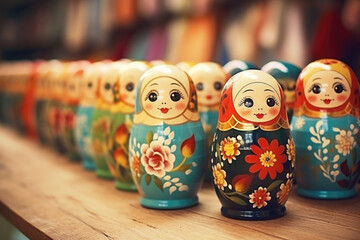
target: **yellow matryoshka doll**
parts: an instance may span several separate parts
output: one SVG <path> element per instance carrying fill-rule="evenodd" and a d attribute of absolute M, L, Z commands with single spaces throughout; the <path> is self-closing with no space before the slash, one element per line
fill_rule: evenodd
<path fill-rule="evenodd" d="M 129 153 L 129 139 L 133 121 L 133 115 L 135 111 L 135 97 L 137 84 L 142 74 L 150 68 L 150 66 L 147 62 L 136 61 L 129 63 L 119 63 L 118 66 L 120 72 L 120 76 L 114 87 L 115 97 L 115 101 L 111 109 L 111 121 L 110 138 L 108 142 L 109 151 L 111 156 L 108 166 L 115 178 L 115 185 L 117 189 L 131 191 L 136 191 L 136 187 L 133 181 L 128 159 Z"/>
<path fill-rule="evenodd" d="M 197 193 L 202 183 L 206 166 L 206 138 L 202 126 L 197 108 L 197 101 L 196 90 L 190 77 L 181 69 L 173 65 L 163 65 L 154 67 L 143 74 L 137 88 L 134 122 L 130 136 L 129 155 L 130 165 L 135 183 L 141 196 L 141 204 L 146 207 L 158 209 L 173 209 L 189 207 L 198 203 Z"/>
<path fill-rule="evenodd" d="M 333 59 L 321 59 L 308 64 L 299 75 L 296 86 L 296 100 L 293 119 L 291 124 L 296 148 L 297 159 L 295 169 L 296 169 L 297 193 L 305 197 L 325 199 L 341 199 L 356 196 L 355 186 L 358 181 L 360 172 L 359 143 L 360 139 L 359 128 L 359 87 L 358 80 L 351 68 L 341 61 Z"/>
<path fill-rule="evenodd" d="M 292 176 L 294 156 L 294 144 L 290 132 L 282 89 L 278 82 L 269 74 L 259 70 L 246 70 L 231 77 L 224 87 L 222 92 L 217 129 L 213 140 L 211 161 L 214 185 L 217 195 L 222 205 L 221 212 L 224 216 L 237 219 L 259 220 L 276 218 L 284 215 L 286 211 L 285 207 L 292 185 L 293 178 Z"/>
<path fill-rule="evenodd" d="M 229 75 L 223 70 L 222 66 L 214 62 L 202 62 L 197 64 L 196 64 L 187 71 L 189 75 L 193 81 L 197 92 L 198 104 L 198 108 L 201 120 L 207 139 L 207 144 L 209 150 L 212 143 L 213 136 L 215 132 L 217 124 L 218 114 L 221 92 L 225 84 L 229 77 Z M 206 176 L 206 180 L 211 180 L 210 152 L 211 151 L 206 151 L 209 152 L 208 161 L 208 173 Z"/>

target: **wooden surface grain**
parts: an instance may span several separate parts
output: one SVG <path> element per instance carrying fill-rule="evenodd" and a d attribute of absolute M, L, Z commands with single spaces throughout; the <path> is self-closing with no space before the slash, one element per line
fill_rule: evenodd
<path fill-rule="evenodd" d="M 360 239 L 360 197 L 343 200 L 333 201 L 313 200 L 300 197 L 293 193 L 286 204 L 287 214 L 282 218 L 265 221 L 245 221 L 229 219 L 221 215 L 220 210 L 221 206 L 210 183 L 205 183 L 199 194 L 200 204 L 194 207 L 180 210 L 153 210 L 142 207 L 139 202 L 139 195 L 135 193 L 116 190 L 112 181 L 104 180 L 97 178 L 94 173 L 83 169 L 79 163 L 69 162 L 66 157 L 58 155 L 54 151 L 21 136 L 12 131 L 0 126 L 0 213 L 4 216 L 31 239 Z"/>

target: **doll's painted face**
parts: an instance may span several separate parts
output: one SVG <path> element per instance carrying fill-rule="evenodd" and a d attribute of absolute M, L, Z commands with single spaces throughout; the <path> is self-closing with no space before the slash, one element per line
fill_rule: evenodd
<path fill-rule="evenodd" d="M 133 106 L 135 105 L 136 95 L 136 91 L 135 91 L 139 77 L 135 75 L 130 73 L 126 73 L 125 75 L 121 77 L 120 86 L 120 91 L 119 89 L 120 94 L 120 98 L 127 104 L 131 106 Z"/>
<path fill-rule="evenodd" d="M 90 75 L 85 79 L 84 78 L 83 84 L 85 85 L 81 86 L 84 88 L 84 98 L 88 99 L 90 100 L 95 99 L 96 95 L 96 84 L 99 76 L 97 76 L 99 75 L 95 73 Z"/>
<path fill-rule="evenodd" d="M 108 102 L 109 103 L 113 103 L 115 98 L 113 89 L 115 84 L 118 77 L 118 75 L 113 73 L 112 75 L 111 72 L 113 71 L 110 71 L 104 75 L 100 86 L 100 95 L 104 101 Z"/>
<path fill-rule="evenodd" d="M 189 101 L 189 97 L 188 93 L 183 85 L 178 81 L 172 78 L 166 77 L 158 77 L 148 82 L 144 88 L 141 95 L 141 104 L 145 112 L 149 115 L 156 118 L 165 119 L 172 119 L 177 117 L 181 115 L 186 109 L 188 105 Z"/>
<path fill-rule="evenodd" d="M 221 91 L 223 87 L 223 79 L 219 79 L 218 77 L 214 76 L 209 76 L 203 75 L 205 76 L 194 78 L 193 79 L 197 91 L 198 103 L 199 105 L 206 106 L 212 106 L 218 104 L 219 104 L 221 93 Z"/>
<path fill-rule="evenodd" d="M 291 79 L 280 79 L 278 80 L 284 92 L 285 98 L 286 103 L 293 103 L 295 100 L 295 93 L 296 81 L 295 81 Z"/>
<path fill-rule="evenodd" d="M 280 97 L 278 91 L 271 85 L 266 83 L 260 82 L 254 82 L 246 85 L 239 89 L 236 94 L 234 99 L 234 103 L 235 109 L 240 116 L 246 120 L 252 122 L 258 123 L 270 121 L 277 117 L 281 110 Z"/>
<path fill-rule="evenodd" d="M 332 108 L 340 106 L 346 102 L 349 99 L 351 91 L 350 90 L 350 86 L 348 82 L 343 75 L 337 72 L 333 71 L 320 71 L 312 75 L 306 83 L 304 87 L 305 97 L 308 102 L 312 105 L 319 108 Z"/>

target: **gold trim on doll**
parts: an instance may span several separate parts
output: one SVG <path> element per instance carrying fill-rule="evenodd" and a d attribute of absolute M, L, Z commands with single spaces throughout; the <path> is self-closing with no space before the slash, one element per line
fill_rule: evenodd
<path fill-rule="evenodd" d="M 141 77 L 140 86 L 137 93 L 136 112 L 134 119 L 134 124 L 142 124 L 154 126 L 163 124 L 174 125 L 182 124 L 190 121 L 194 122 L 199 120 L 199 114 L 197 108 L 197 100 L 195 88 L 191 79 L 184 71 L 177 67 L 172 65 L 161 65 L 153 68 L 149 70 Z"/>

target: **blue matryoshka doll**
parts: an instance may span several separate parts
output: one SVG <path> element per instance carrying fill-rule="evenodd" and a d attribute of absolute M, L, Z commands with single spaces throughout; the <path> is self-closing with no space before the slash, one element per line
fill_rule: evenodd
<path fill-rule="evenodd" d="M 321 59 L 308 64 L 300 74 L 296 86 L 296 100 L 293 119 L 291 125 L 296 147 L 297 159 L 295 169 L 297 185 L 297 193 L 305 197 L 325 199 L 341 199 L 351 197 L 356 195 L 355 185 L 358 180 L 360 171 L 359 132 L 359 87 L 357 78 L 352 70 L 343 62 L 333 59 Z"/>
<path fill-rule="evenodd" d="M 228 73 L 231 77 L 232 76 L 236 74 L 245 70 L 256 69 L 260 69 L 252 63 L 246 61 L 235 59 L 226 63 L 223 67 L 224 71 Z"/>
<path fill-rule="evenodd" d="M 189 75 L 193 81 L 197 92 L 198 104 L 198 108 L 200 116 L 201 121 L 207 138 L 207 144 L 209 150 L 212 143 L 213 136 L 215 132 L 217 124 L 219 104 L 220 102 L 220 97 L 222 89 L 229 77 L 229 75 L 223 70 L 222 66 L 214 62 L 203 62 L 195 65 L 188 70 Z M 208 165 L 209 174 L 206 175 L 206 180 L 211 180 L 210 156 L 208 156 Z"/>
<path fill-rule="evenodd" d="M 136 191 L 136 187 L 133 181 L 128 159 L 129 153 L 129 139 L 133 121 L 133 117 L 135 110 L 135 97 L 137 84 L 142 74 L 151 67 L 147 62 L 135 61 L 134 62 L 118 65 L 120 76 L 116 84 L 114 85 L 115 101 L 111 108 L 111 122 L 110 137 L 108 146 L 111 157 L 109 159 L 108 166 L 115 179 L 115 185 L 117 189 L 129 191 Z"/>
<path fill-rule="evenodd" d="M 292 185 L 292 176 L 294 156 L 294 143 L 291 136 L 285 106 L 284 96 L 280 85 L 271 75 L 259 70 L 247 70 L 233 76 L 225 85 L 222 93 L 219 113 L 218 124 L 212 147 L 212 157 L 211 161 L 213 173 L 214 185 L 217 195 L 222 205 L 221 211 L 223 215 L 232 218 L 258 220 L 275 218 L 285 215 L 285 203 L 288 198 Z"/>
<path fill-rule="evenodd" d="M 291 122 L 295 100 L 295 89 L 296 81 L 301 71 L 301 69 L 295 65 L 287 62 L 281 61 L 271 61 L 264 65 L 261 70 L 266 72 L 270 74 L 279 82 L 283 89 L 285 97 L 287 111 L 289 122 Z"/>
<path fill-rule="evenodd" d="M 174 65 L 164 65 L 154 67 L 143 74 L 138 85 L 136 99 L 134 122 L 130 136 L 129 155 L 130 165 L 135 183 L 141 196 L 141 204 L 146 207 L 158 209 L 174 209 L 188 207 L 198 203 L 197 193 L 202 183 L 206 165 L 206 139 L 197 109 L 197 98 L 195 88 L 191 79 L 184 71 Z"/>
<path fill-rule="evenodd" d="M 84 74 L 80 81 L 80 86 L 81 96 L 78 108 L 76 114 L 76 120 L 75 133 L 76 143 L 79 149 L 80 154 L 83 167 L 88 170 L 95 170 L 95 164 L 92 156 L 91 139 L 90 133 L 91 129 L 92 118 L 94 110 L 98 87 L 102 72 L 99 68 L 104 68 L 105 63 L 101 62 L 97 62 L 87 66 L 84 70 Z"/>

